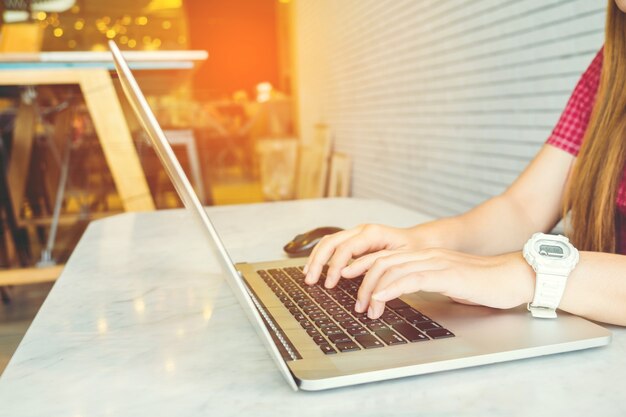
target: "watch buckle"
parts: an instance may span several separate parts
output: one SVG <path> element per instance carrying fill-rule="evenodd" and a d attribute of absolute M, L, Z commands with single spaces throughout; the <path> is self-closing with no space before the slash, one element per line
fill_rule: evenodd
<path fill-rule="evenodd" d="M 527 307 L 528 311 L 530 311 L 533 317 L 537 318 L 541 318 L 552 319 L 557 318 L 557 314 L 555 309 L 547 307 L 535 306 L 528 302 Z"/>

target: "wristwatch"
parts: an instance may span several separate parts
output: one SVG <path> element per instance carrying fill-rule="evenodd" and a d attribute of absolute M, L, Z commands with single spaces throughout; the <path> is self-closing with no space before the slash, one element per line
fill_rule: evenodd
<path fill-rule="evenodd" d="M 523 256 L 536 273 L 536 283 L 533 301 L 527 306 L 533 317 L 544 318 L 557 318 L 556 309 L 559 305 L 569 276 L 579 260 L 579 252 L 569 241 L 565 236 L 536 233 L 525 244 L 523 250 Z"/>

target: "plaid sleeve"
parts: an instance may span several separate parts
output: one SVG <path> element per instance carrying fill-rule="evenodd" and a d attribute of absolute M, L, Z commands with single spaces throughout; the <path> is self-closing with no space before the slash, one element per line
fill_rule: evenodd
<path fill-rule="evenodd" d="M 600 80 L 603 58 L 603 48 L 597 54 L 577 84 L 563 112 L 552 133 L 546 143 L 563 150 L 575 156 L 578 154 L 593 108 Z"/>

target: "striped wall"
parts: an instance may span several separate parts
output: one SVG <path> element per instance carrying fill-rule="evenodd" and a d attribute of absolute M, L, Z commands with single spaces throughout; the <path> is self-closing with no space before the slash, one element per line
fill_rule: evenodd
<path fill-rule="evenodd" d="M 314 123 L 325 122 L 334 130 L 335 149 L 352 155 L 354 163 L 352 192 L 354 196 L 382 199 L 438 216 L 459 213 L 504 190 L 522 170 L 549 135 L 579 77 L 602 44 L 606 2 L 597 0 L 294 0 L 294 41 L 300 131 L 304 141 L 310 139 Z"/>

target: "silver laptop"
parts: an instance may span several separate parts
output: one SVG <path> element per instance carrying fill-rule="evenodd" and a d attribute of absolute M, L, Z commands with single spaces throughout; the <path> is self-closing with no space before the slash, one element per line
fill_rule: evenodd
<path fill-rule="evenodd" d="M 354 302 L 359 280 L 342 280 L 336 288 L 328 290 L 319 285 L 311 287 L 304 284 L 302 269 L 305 259 L 293 259 L 251 264 L 233 264 L 209 217 L 202 206 L 137 84 L 123 56 L 114 42 L 110 40 L 109 44 L 123 89 L 185 206 L 195 214 L 205 230 L 222 264 L 228 282 L 288 384 L 295 390 L 319 390 L 544 355 L 601 346 L 610 343 L 611 333 L 598 325 L 573 315 L 560 313 L 558 319 L 533 319 L 524 307 L 503 311 L 455 303 L 440 295 L 421 293 L 407 296 L 389 302 L 381 319 L 372 320 L 354 311 Z"/>

